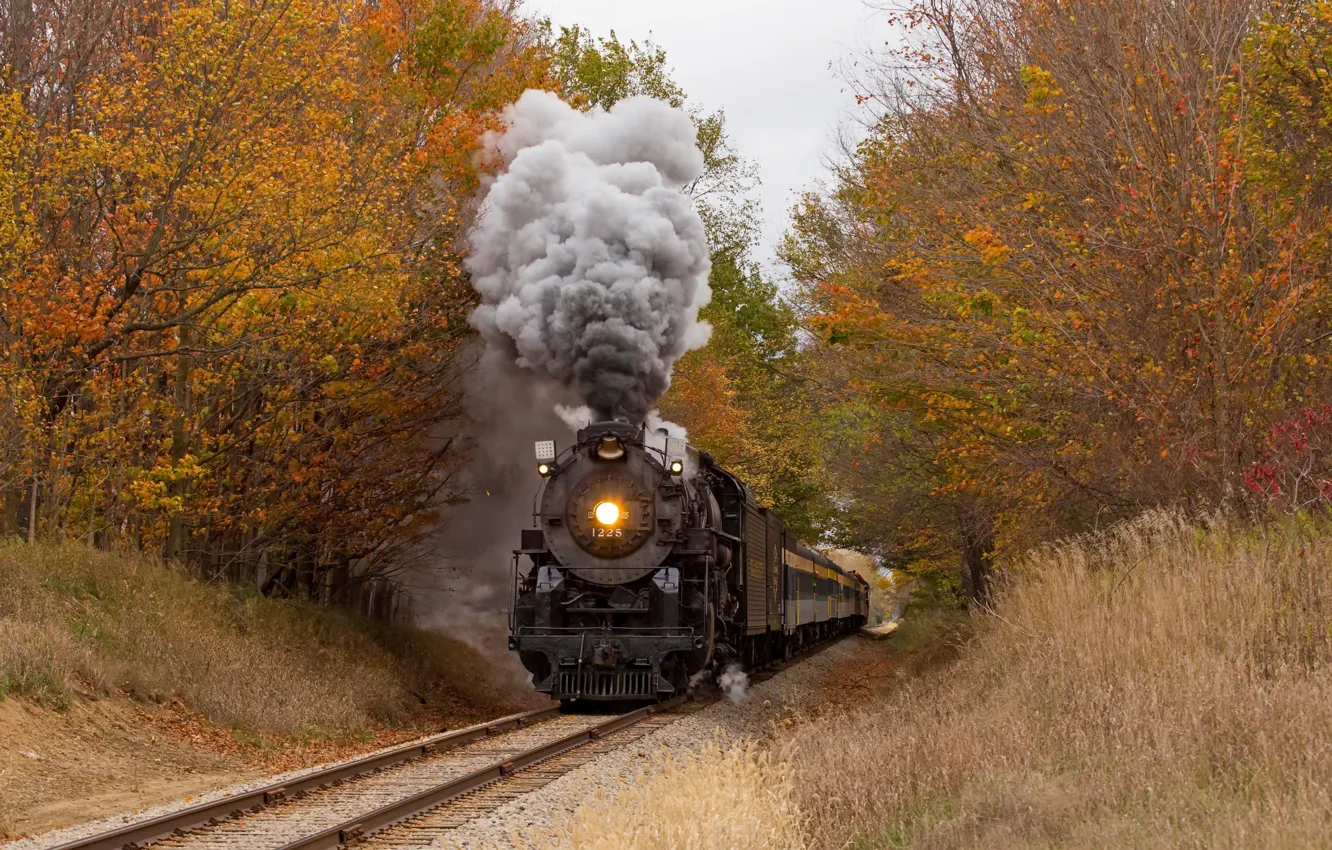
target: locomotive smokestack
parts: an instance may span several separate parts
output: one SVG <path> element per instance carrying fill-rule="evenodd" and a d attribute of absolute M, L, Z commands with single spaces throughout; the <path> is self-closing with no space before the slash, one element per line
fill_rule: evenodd
<path fill-rule="evenodd" d="M 682 188 L 703 174 L 704 163 L 689 116 L 663 102 L 641 97 L 625 99 L 607 111 L 578 112 L 549 92 L 527 91 L 507 112 L 508 130 L 488 140 L 507 168 L 488 188 L 480 222 L 471 235 L 467 264 L 482 302 L 470 318 L 489 348 L 504 350 L 512 363 L 573 390 L 598 419 L 640 423 L 668 386 L 674 360 L 706 342 L 711 328 L 696 317 L 711 296 L 707 283 L 710 264 L 704 225 Z"/>

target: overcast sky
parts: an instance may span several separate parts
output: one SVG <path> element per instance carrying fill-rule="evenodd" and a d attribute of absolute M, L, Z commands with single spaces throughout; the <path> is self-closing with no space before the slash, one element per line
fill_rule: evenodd
<path fill-rule="evenodd" d="M 621 41 L 651 39 L 665 49 L 675 78 L 695 104 L 708 110 L 725 109 L 730 133 L 742 155 L 757 163 L 763 183 L 760 193 L 765 221 L 762 262 L 772 268 L 772 253 L 785 228 L 795 194 L 811 186 L 824 175 L 823 163 L 834 150 L 834 136 L 855 102 L 835 72 L 841 61 L 870 48 L 881 47 L 889 28 L 860 0 L 528 0 L 527 11 L 550 18 L 557 26 L 579 23 L 602 37 L 615 30 Z"/>

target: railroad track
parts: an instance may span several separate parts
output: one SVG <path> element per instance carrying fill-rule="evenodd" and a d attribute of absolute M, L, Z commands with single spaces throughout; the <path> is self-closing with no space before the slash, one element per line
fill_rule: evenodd
<path fill-rule="evenodd" d="M 186 850 L 225 848 L 254 850 L 321 850 L 373 842 L 373 846 L 429 846 L 437 834 L 541 786 L 593 758 L 676 719 L 685 697 L 615 715 L 563 715 L 557 707 L 507 717 L 304 775 L 289 782 L 214 801 L 62 845 L 53 850 L 126 850 L 148 846 Z"/>
<path fill-rule="evenodd" d="M 538 789 L 604 753 L 615 750 L 721 698 L 716 692 L 685 705 L 685 696 L 618 715 L 563 714 L 558 706 L 511 716 L 437 736 L 306 774 L 288 781 L 198 805 L 57 846 L 50 850 L 136 850 L 147 847 L 192 850 L 232 848 L 247 850 L 316 850 L 354 846 L 370 850 L 432 847 L 438 838 L 501 805 Z M 751 672 L 751 683 L 758 683 L 817 655 L 840 639 L 835 637 L 793 658 L 769 663 Z"/>
<path fill-rule="evenodd" d="M 357 845 L 358 850 L 424 850 L 437 847 L 439 839 L 449 839 L 453 831 L 511 801 L 533 792 L 602 755 L 626 746 L 679 719 L 681 713 L 690 713 L 707 707 L 723 698 L 719 692 L 710 692 L 700 698 L 692 698 L 687 708 L 676 706 L 618 730 L 600 735 L 597 740 L 550 758 L 502 781 L 493 783 L 475 792 L 463 795 L 419 815 L 405 819 L 378 833 L 361 845 Z M 750 685 L 765 681 L 793 666 L 816 656 L 846 636 L 839 636 L 821 643 L 794 658 L 770 662 L 751 672 Z"/>

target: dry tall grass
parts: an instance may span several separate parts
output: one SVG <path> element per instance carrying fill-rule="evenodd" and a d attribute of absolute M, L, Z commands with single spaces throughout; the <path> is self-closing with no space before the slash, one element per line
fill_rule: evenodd
<path fill-rule="evenodd" d="M 1167 513 L 1154 513 L 1111 532 L 1038 551 L 1014 569 L 991 614 L 980 617 L 959 661 L 923 679 L 900 681 L 875 708 L 803 728 L 784 744 L 794 768 L 797 799 L 810 817 L 812 845 L 823 847 L 1327 847 L 1332 835 L 1332 540 L 1292 521 L 1282 528 L 1248 529 L 1213 520 L 1204 528 Z"/>
<path fill-rule="evenodd" d="M 558 843 L 550 846 L 574 850 L 701 850 L 720 847 L 729 850 L 798 850 L 804 846 L 802 819 L 794 804 L 791 770 L 750 745 L 724 749 L 712 744 L 697 755 L 678 762 L 666 757 L 644 775 L 625 783 L 625 791 L 612 797 L 599 796 L 582 804 L 574 817 L 559 830 Z"/>
<path fill-rule="evenodd" d="M 376 721 L 393 721 L 418 708 L 423 695 L 435 701 L 484 704 L 496 699 L 483 660 L 472 649 L 437 634 L 380 624 L 346 613 L 267 599 L 236 587 L 204 585 L 153 562 L 92 551 L 80 545 L 30 547 L 13 541 L 0 543 L 0 696 L 19 694 L 58 706 L 78 692 L 121 690 L 143 699 L 176 698 L 214 720 L 264 732 L 345 731 Z"/>

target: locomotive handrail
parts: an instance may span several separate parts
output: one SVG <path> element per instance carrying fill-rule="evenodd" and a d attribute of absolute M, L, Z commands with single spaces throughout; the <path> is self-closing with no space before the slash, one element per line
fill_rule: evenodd
<path fill-rule="evenodd" d="M 675 632 L 675 636 L 693 636 L 697 630 L 692 626 L 617 626 L 598 628 L 594 628 L 575 626 L 517 626 L 516 634 L 525 634 L 586 633 L 596 635 L 604 633 L 610 634 L 623 633 L 635 634 L 660 633 L 664 632 L 668 633 Z"/>
<path fill-rule="evenodd" d="M 579 573 L 586 571 L 606 571 L 620 569 L 624 569 L 624 566 L 610 565 L 588 565 L 579 563 L 572 566 L 568 566 L 561 564 L 547 564 L 550 568 L 559 570 L 563 573 L 568 572 L 573 572 L 575 576 Z M 531 553 L 523 550 L 514 550 L 514 558 Z M 685 550 L 685 554 L 694 554 L 695 550 Z M 653 571 L 661 567 L 652 567 Z M 549 550 L 537 550 L 540 552 L 545 552 Z"/>
<path fill-rule="evenodd" d="M 586 632 L 592 634 L 598 634 L 604 632 L 669 632 L 694 633 L 694 626 L 603 626 L 603 628 L 590 628 L 590 626 L 517 626 L 524 632 Z"/>

